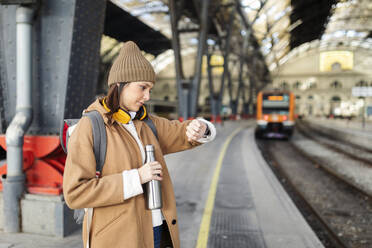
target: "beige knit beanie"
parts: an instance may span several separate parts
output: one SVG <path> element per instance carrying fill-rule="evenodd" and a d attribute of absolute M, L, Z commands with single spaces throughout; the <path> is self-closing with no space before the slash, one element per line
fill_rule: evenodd
<path fill-rule="evenodd" d="M 115 83 L 125 82 L 146 81 L 155 83 L 155 73 L 153 68 L 150 62 L 145 58 L 136 44 L 132 40 L 124 43 L 117 58 L 115 60 L 110 70 L 108 80 L 108 86 Z"/>

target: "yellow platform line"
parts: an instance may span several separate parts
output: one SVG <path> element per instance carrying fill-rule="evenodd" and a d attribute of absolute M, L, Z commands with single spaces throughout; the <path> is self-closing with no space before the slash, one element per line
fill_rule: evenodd
<path fill-rule="evenodd" d="M 216 168 L 215 169 L 208 195 L 208 198 L 205 206 L 201 223 L 197 243 L 195 248 L 206 248 L 207 246 L 210 226 L 211 218 L 213 211 L 215 199 L 216 192 L 219 178 L 220 171 L 222 166 L 223 159 L 230 143 L 234 136 L 238 133 L 243 129 L 247 127 L 245 126 L 234 131 L 227 139 L 224 144 L 219 156 Z"/>

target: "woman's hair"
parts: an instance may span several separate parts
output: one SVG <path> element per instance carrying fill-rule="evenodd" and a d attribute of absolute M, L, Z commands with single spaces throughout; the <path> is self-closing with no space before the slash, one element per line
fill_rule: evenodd
<path fill-rule="evenodd" d="M 105 114 L 106 116 L 109 120 L 110 123 L 114 113 L 118 111 L 120 107 L 120 94 L 122 90 L 122 89 L 127 82 L 122 82 L 124 83 L 120 83 L 119 86 L 116 83 L 111 85 L 109 89 L 106 98 L 105 96 L 105 101 L 106 105 L 110 110 L 111 111 Z M 102 97 L 101 100 L 103 100 Z"/>

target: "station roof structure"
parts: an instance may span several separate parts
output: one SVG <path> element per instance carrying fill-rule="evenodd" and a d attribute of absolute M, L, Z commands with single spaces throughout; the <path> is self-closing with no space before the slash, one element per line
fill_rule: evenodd
<path fill-rule="evenodd" d="M 141 21 L 136 17 L 109 1 L 107 2 L 105 19 L 104 34 L 119 41 L 126 41 L 127 37 L 131 37 L 131 39 L 137 43 L 145 52 L 155 55 L 155 56 L 171 48 L 171 44 L 169 38 L 164 35 L 158 30 L 152 28 L 145 23 Z"/>
<path fill-rule="evenodd" d="M 372 48 L 372 2 L 368 0 L 211 0 L 211 8 L 215 9 L 235 4 L 239 4 L 246 21 L 252 30 L 253 43 L 251 49 L 255 50 L 254 56 L 262 57 L 270 72 L 286 62 L 292 51 L 314 42 L 321 47 L 327 48 L 341 46 L 362 46 L 366 48 Z M 137 18 L 154 30 L 147 34 L 162 35 L 159 48 L 151 42 L 151 38 L 142 37 L 134 26 L 130 26 L 134 33 L 129 35 L 137 38 L 143 50 L 157 56 L 160 52 L 171 48 L 169 41 L 172 37 L 171 25 L 167 0 L 111 0 L 117 6 L 127 11 L 132 18 Z M 197 8 L 199 1 L 184 1 L 182 25 L 188 30 L 197 29 L 199 20 Z M 221 27 L 227 19 L 223 12 L 214 17 L 216 21 L 209 30 L 208 43 L 219 42 L 212 38 L 221 34 Z M 197 32 L 183 35 L 182 49 L 184 53 L 196 51 L 197 41 Z M 245 21 L 241 18 L 235 22 L 235 35 L 242 35 L 248 30 L 239 20 Z M 109 10 L 114 13 L 111 9 L 115 5 L 110 3 Z M 109 35 L 109 29 L 104 31 Z M 241 44 L 238 38 L 237 44 Z M 117 24 L 112 26 L 116 28 Z M 239 50 L 234 53 L 238 54 Z M 143 38 L 143 43 L 140 42 Z"/>

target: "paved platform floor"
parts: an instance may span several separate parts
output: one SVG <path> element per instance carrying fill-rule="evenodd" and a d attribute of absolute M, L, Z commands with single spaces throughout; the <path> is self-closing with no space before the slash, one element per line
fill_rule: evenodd
<path fill-rule="evenodd" d="M 215 141 L 192 150 L 165 156 L 174 185 L 178 211 L 181 244 L 183 248 L 195 247 L 198 241 L 199 229 L 212 180 L 221 151 L 227 139 L 233 131 L 244 125 L 249 127 L 238 133 L 231 141 L 223 158 L 210 225 L 208 243 L 208 247 L 251 247 L 280 248 L 323 247 L 298 211 L 264 161 L 254 142 L 253 133 L 254 121 L 237 121 L 233 122 L 225 122 L 223 126 L 218 125 L 218 135 Z M 0 233 L 0 248 L 11 247 L 19 248 L 74 247 L 83 247 L 79 231 L 63 239 L 29 234 L 10 234 Z"/>
<path fill-rule="evenodd" d="M 210 230 L 208 247 L 237 247 L 280 248 L 324 247 L 315 235 L 267 165 L 256 146 L 254 139 L 254 132 L 253 128 L 248 128 L 243 130 L 233 139 L 224 159 L 220 176 L 212 220 L 212 229 Z"/>
<path fill-rule="evenodd" d="M 339 140 L 347 143 L 351 143 L 357 146 L 362 147 L 369 150 L 371 149 L 372 135 L 372 126 L 366 125 L 364 129 L 357 121 L 337 120 L 328 119 L 322 118 L 306 118 L 304 121 L 310 123 L 311 126 L 324 135 L 328 136 L 337 140 Z"/>
<path fill-rule="evenodd" d="M 372 132 L 372 120 L 366 119 L 364 125 L 361 119 L 354 119 L 350 120 L 344 119 L 333 119 L 323 118 L 307 117 L 306 120 L 320 124 L 333 127 L 335 128 L 346 129 L 344 128 L 351 130 L 365 132 Z"/>

